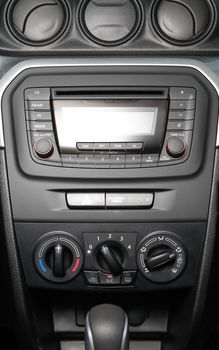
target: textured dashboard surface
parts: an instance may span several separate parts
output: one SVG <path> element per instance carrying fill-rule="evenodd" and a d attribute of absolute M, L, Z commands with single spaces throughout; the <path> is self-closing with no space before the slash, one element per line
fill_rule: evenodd
<path fill-rule="evenodd" d="M 32 56 L 38 54 L 43 56 L 50 55 L 74 55 L 79 56 L 82 52 L 94 57 L 98 54 L 117 55 L 143 55 L 147 54 L 158 55 L 166 51 L 169 55 L 196 55 L 203 54 L 207 49 L 209 55 L 217 53 L 219 45 L 217 10 L 219 4 L 217 0 L 192 0 L 171 1 L 171 17 L 169 7 L 169 1 L 139 0 L 124 0 L 120 1 L 108 0 L 77 0 L 73 1 L 67 0 L 50 0 L 48 5 L 59 5 L 43 9 L 41 0 L 18 0 L 18 6 L 28 3 L 33 4 L 33 8 L 27 16 L 27 30 L 17 32 L 16 19 L 18 15 L 13 10 L 16 4 L 15 0 L 5 0 L 0 5 L 0 52 L 21 55 L 25 52 Z M 135 16 L 130 14 L 131 3 L 136 4 L 139 9 L 136 14 L 138 24 L 130 34 L 127 25 L 121 25 L 124 21 L 123 11 L 127 12 L 130 24 Z M 180 23 L 184 29 L 182 33 L 176 29 L 176 23 Z M 90 10 L 81 16 L 81 10 L 85 4 L 86 8 Z M 116 14 L 121 13 L 118 17 L 120 22 L 113 13 L 109 22 L 110 14 L 114 8 Z M 62 5 L 66 8 L 63 27 L 63 18 Z M 117 37 L 119 32 L 128 40 L 120 40 L 121 36 Z M 95 13 L 100 10 L 101 14 L 97 18 Z M 32 26 L 36 28 L 35 32 L 31 31 Z M 196 22 L 196 28 L 193 28 L 194 22 Z M 40 2 L 40 7 L 35 5 Z M 44 12 L 48 19 L 45 20 Z M 158 11 L 156 7 L 158 3 Z"/>

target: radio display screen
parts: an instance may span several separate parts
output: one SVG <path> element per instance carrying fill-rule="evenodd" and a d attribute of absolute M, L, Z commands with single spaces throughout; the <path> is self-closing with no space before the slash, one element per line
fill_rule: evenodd
<path fill-rule="evenodd" d="M 53 100 L 56 128 L 60 147 L 67 152 L 79 142 L 128 142 L 145 141 L 145 138 L 155 136 L 160 108 L 160 101 L 151 103 L 147 100 L 127 100 Z"/>

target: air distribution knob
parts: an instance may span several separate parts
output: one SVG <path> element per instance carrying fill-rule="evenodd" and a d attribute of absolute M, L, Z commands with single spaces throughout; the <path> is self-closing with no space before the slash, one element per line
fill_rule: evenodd
<path fill-rule="evenodd" d="M 44 137 L 39 139 L 38 139 L 33 146 L 33 149 L 36 154 L 39 158 L 45 159 L 51 157 L 54 151 L 54 148 L 53 143 L 50 138 Z"/>
<path fill-rule="evenodd" d="M 124 257 L 123 253 L 122 248 L 116 245 L 112 244 L 107 244 L 107 243 L 100 246 L 97 252 L 97 262 L 101 270 L 107 273 L 110 273 L 116 276 L 121 274 L 123 269 L 122 265 L 123 263 Z"/>
<path fill-rule="evenodd" d="M 185 143 L 181 138 L 177 137 L 172 137 L 168 139 L 166 146 L 166 150 L 169 156 L 173 158 L 179 158 L 183 157 L 186 151 L 186 145 Z"/>
<path fill-rule="evenodd" d="M 159 231 L 151 234 L 146 237 L 140 244 L 137 255 L 137 263 L 140 270 L 145 277 L 154 282 L 163 283 L 172 281 L 181 275 L 185 267 L 186 263 L 186 254 L 185 250 L 183 246 L 176 235 L 170 232 Z"/>
<path fill-rule="evenodd" d="M 152 249 L 149 253 L 146 259 L 145 258 L 145 262 L 147 266 L 150 271 L 155 271 L 160 269 L 169 265 L 170 266 L 174 263 L 176 258 L 176 254 L 173 250 L 168 247 L 164 245 L 165 246 L 160 246 L 156 249 L 153 251 Z"/>
<path fill-rule="evenodd" d="M 83 264 L 83 256 L 82 251 L 77 241 L 70 235 L 64 232 L 51 232 L 42 238 L 38 244 L 35 251 L 34 258 L 36 267 L 39 273 L 46 279 L 52 282 L 60 283 L 69 281 L 77 276 L 81 269 Z"/>

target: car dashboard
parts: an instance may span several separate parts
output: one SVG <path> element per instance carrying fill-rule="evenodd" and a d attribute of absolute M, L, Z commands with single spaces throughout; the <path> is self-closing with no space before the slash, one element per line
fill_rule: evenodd
<path fill-rule="evenodd" d="M 215 350 L 218 345 L 217 227 L 219 166 L 218 161 L 219 134 L 218 123 L 219 68 L 218 2 L 207 0 L 150 1 L 142 0 L 30 0 L 2 1 L 0 9 L 0 149 L 1 223 L 0 252 L 3 298 L 1 302 L 3 311 L 0 332 L 6 343 L 5 349 L 72 350 L 188 350 L 192 349 Z"/>

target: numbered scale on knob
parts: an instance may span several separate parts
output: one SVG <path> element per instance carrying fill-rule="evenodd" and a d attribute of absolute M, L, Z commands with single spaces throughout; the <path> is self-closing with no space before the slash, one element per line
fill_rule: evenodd
<path fill-rule="evenodd" d="M 69 281 L 77 276 L 81 269 L 83 264 L 83 256 L 82 251 L 79 245 L 76 240 L 72 238 L 72 236 L 64 232 L 52 232 L 43 237 L 39 243 L 35 251 L 34 258 L 36 267 L 39 273 L 46 279 L 52 282 L 60 283 Z"/>
<path fill-rule="evenodd" d="M 169 232 L 162 232 L 153 233 L 145 238 L 140 244 L 137 255 L 137 260 L 138 266 L 143 275 L 150 280 L 154 282 L 163 283 L 172 281 L 181 275 L 185 267 L 186 261 L 186 254 L 185 250 L 183 246 L 175 235 Z"/>
<path fill-rule="evenodd" d="M 134 233 L 121 233 L 113 232 L 111 233 L 85 233 L 83 234 L 84 238 L 85 248 L 85 256 L 89 258 L 97 249 L 97 247 L 102 245 L 108 242 L 110 244 L 111 242 L 115 242 L 123 247 L 127 252 L 130 256 L 134 256 L 137 237 L 137 234 L 133 232 Z"/>

